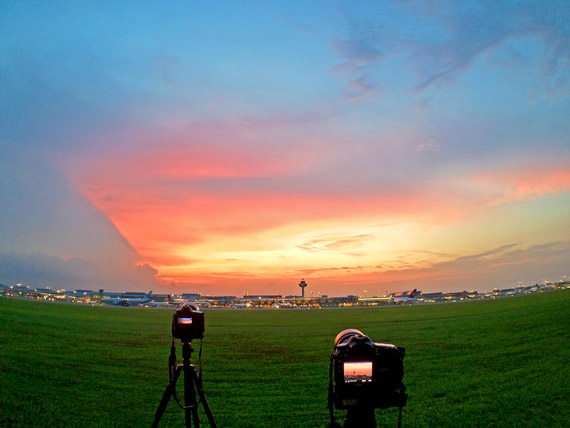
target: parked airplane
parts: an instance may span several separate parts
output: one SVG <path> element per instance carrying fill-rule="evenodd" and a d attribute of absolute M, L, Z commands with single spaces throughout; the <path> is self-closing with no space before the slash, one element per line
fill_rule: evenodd
<path fill-rule="evenodd" d="M 120 297 L 107 297 L 109 298 L 104 298 L 100 299 L 100 303 L 106 304 L 109 305 L 118 305 L 121 300 L 124 300 L 124 298 Z"/>
<path fill-rule="evenodd" d="M 109 305 L 126 306 L 126 307 L 131 306 L 137 306 L 140 304 L 148 303 L 152 300 L 150 296 L 151 296 L 152 291 L 149 291 L 146 296 L 141 298 L 139 297 L 115 297 L 105 298 L 101 299 L 101 303 Z"/>
<path fill-rule="evenodd" d="M 232 307 L 241 308 L 248 308 L 252 307 L 252 304 L 248 302 L 246 303 L 234 303 L 231 305 Z"/>
<path fill-rule="evenodd" d="M 168 308 L 172 308 L 178 306 L 178 304 L 169 300 L 170 301 L 163 302 L 165 301 L 157 301 L 151 300 L 151 301 L 145 304 L 145 306 L 150 307 Z"/>
<path fill-rule="evenodd" d="M 145 307 L 150 307 L 169 308 L 174 308 L 179 306 L 179 303 L 173 300 L 172 295 L 168 293 L 167 297 L 167 301 L 160 301 L 152 300 L 144 304 Z"/>
<path fill-rule="evenodd" d="M 405 302 L 409 302 L 414 300 L 417 292 L 417 289 L 413 289 L 415 290 L 395 293 L 391 294 L 391 298 L 392 297 L 394 302 L 397 303 Z"/>

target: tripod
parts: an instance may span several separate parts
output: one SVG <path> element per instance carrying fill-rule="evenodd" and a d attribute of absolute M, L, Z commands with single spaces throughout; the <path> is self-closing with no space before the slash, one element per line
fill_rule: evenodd
<path fill-rule="evenodd" d="M 345 418 L 344 428 L 376 428 L 377 424 L 375 419 L 374 408 L 368 408 L 350 407 L 347 412 L 346 419 Z"/>
<path fill-rule="evenodd" d="M 377 428 L 376 420 L 375 419 L 374 408 L 349 407 L 347 413 L 346 418 L 344 423 L 343 428 Z M 328 428 L 341 428 L 341 425 L 334 420 L 334 416 L 331 411 L 331 422 L 328 426 Z"/>
<path fill-rule="evenodd" d="M 346 418 L 342 428 L 377 428 L 377 424 L 375 419 L 374 408 L 357 407 L 348 407 Z M 331 422 L 328 426 L 328 428 L 341 428 L 341 425 L 335 421 L 331 410 Z M 402 409 L 400 406 L 400 410 L 398 424 L 398 428 L 401 428 Z"/>
<path fill-rule="evenodd" d="M 190 362 L 192 350 L 191 343 L 187 341 L 183 341 L 183 364 L 176 366 L 176 359 L 174 341 L 173 339 L 169 361 L 169 382 L 163 395 L 160 403 L 155 414 L 155 418 L 151 428 L 157 428 L 160 421 L 166 409 L 167 405 L 172 395 L 178 404 L 185 412 L 185 428 L 191 428 L 193 422 L 196 428 L 200 426 L 198 411 L 198 404 L 202 403 L 211 428 L 217 428 L 202 386 L 202 381 L 195 366 Z M 179 402 L 176 393 L 176 383 L 182 371 L 184 374 L 184 407 Z M 199 401 L 196 400 L 196 390 L 198 393 Z"/>

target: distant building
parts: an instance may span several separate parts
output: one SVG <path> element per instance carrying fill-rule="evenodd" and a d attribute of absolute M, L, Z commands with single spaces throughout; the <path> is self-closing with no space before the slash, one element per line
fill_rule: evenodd
<path fill-rule="evenodd" d="M 181 298 L 185 300 L 196 300 L 201 298 L 201 294 L 199 293 L 185 293 L 181 295 Z"/>
<path fill-rule="evenodd" d="M 436 299 L 440 299 L 443 297 L 443 293 L 441 292 L 434 292 L 432 293 L 423 293 L 422 292 L 421 297 L 426 300 L 431 300 L 431 299 L 435 300 Z"/>

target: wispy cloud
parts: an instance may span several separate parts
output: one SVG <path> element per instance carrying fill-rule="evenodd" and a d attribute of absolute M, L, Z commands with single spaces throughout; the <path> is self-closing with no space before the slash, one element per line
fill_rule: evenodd
<path fill-rule="evenodd" d="M 416 153 L 436 152 L 440 150 L 440 146 L 433 140 L 428 140 L 427 142 L 419 144 L 416 148 Z"/>
<path fill-rule="evenodd" d="M 495 205 L 516 201 L 535 199 L 548 195 L 555 195 L 570 191 L 570 169 L 561 165 L 557 165 L 554 160 L 549 168 L 536 169 L 531 162 L 526 162 L 486 171 L 479 171 L 463 177 L 456 177 L 456 183 L 468 186 L 483 197 L 488 197 L 486 204 Z"/>
<path fill-rule="evenodd" d="M 336 39 L 333 43 L 333 48 L 344 61 L 333 68 L 334 72 L 342 76 L 348 80 L 348 89 L 346 93 L 346 98 L 350 100 L 355 100 L 364 97 L 374 91 L 374 86 L 368 74 L 368 69 L 383 60 L 385 56 L 376 45 L 376 35 L 372 32 L 358 30 L 354 26 L 348 39 Z"/>
<path fill-rule="evenodd" d="M 354 254 L 355 251 L 361 248 L 366 241 L 371 241 L 372 235 L 362 234 L 361 235 L 341 236 L 331 236 L 310 240 L 299 245 L 297 247 L 303 250 L 311 252 L 334 251 L 338 251 L 346 253 Z"/>
<path fill-rule="evenodd" d="M 435 290 L 448 291 L 461 289 L 489 290 L 493 288 L 504 288 L 516 286 L 520 282 L 530 285 L 546 279 L 558 279 L 567 274 L 567 261 L 570 256 L 570 241 L 556 241 L 535 245 L 526 245 L 522 243 L 508 244 L 477 253 L 451 258 L 447 255 L 437 254 L 432 263 L 397 263 L 393 265 L 389 262 L 379 266 L 365 265 L 341 266 L 332 268 L 318 267 L 299 270 L 297 275 L 316 278 L 319 282 L 324 281 L 334 289 L 340 290 L 350 287 L 358 294 L 363 294 L 363 288 L 367 288 L 371 295 L 382 295 L 390 291 L 418 288 L 424 291 Z M 355 278 L 361 288 L 353 287 Z M 445 260 L 441 261 L 442 256 Z"/>
<path fill-rule="evenodd" d="M 478 289 L 489 289 L 495 287 L 512 287 L 521 280 L 528 284 L 537 283 L 548 277 L 557 279 L 566 274 L 565 260 L 570 256 L 570 241 L 561 241 L 529 246 L 525 246 L 521 243 L 505 245 L 485 252 L 461 257 L 434 265 L 432 269 L 437 275 L 450 281 L 467 271 L 472 273 L 472 277 L 465 281 L 465 285 Z"/>
<path fill-rule="evenodd" d="M 568 89 L 570 70 L 569 58 L 570 52 L 570 31 L 567 25 L 560 25 L 570 19 L 570 12 L 564 2 L 545 3 L 538 1 L 515 5 L 505 4 L 482 4 L 475 8 L 473 4 L 457 2 L 452 4 L 425 2 L 422 7 L 410 7 L 410 10 L 427 21 L 438 23 L 445 32 L 441 39 L 409 41 L 408 46 L 411 50 L 409 59 L 415 70 L 419 80 L 415 88 L 422 91 L 430 87 L 447 86 L 456 82 L 458 78 L 486 53 L 499 48 L 503 48 L 510 52 L 510 61 L 502 63 L 506 66 L 518 66 L 527 61 L 520 51 L 515 51 L 508 43 L 529 37 L 535 38 L 544 44 L 547 55 L 541 58 L 542 63 L 544 91 L 548 92 L 554 85 Z"/>

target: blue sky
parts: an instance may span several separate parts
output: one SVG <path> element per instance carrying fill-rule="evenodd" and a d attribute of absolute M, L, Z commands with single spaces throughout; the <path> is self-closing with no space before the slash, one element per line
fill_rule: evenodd
<path fill-rule="evenodd" d="M 570 250 L 570 8 L 566 2 L 257 2 L 20 2 L 5 2 L 0 7 L 0 131 L 1 169 L 0 282 L 72 288 L 149 289 L 211 293 L 276 292 L 295 293 L 299 278 L 328 294 L 362 293 L 364 289 L 379 295 L 398 289 L 480 289 L 558 279 L 568 273 Z"/>

